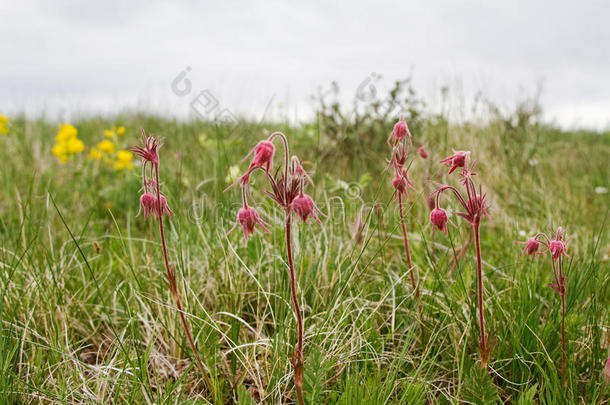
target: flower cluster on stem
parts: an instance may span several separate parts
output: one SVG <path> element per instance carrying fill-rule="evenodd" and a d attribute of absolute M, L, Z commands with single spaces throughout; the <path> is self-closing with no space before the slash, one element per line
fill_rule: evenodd
<path fill-rule="evenodd" d="M 305 223 L 310 218 L 321 224 L 319 216 L 326 217 L 316 205 L 311 197 L 303 191 L 307 184 L 314 185 L 310 175 L 304 170 L 300 161 L 296 156 L 290 156 L 288 142 L 286 136 L 280 132 L 275 132 L 267 139 L 259 142 L 241 162 L 254 155 L 247 170 L 235 183 L 228 187 L 225 192 L 238 184 L 241 186 L 242 202 L 243 206 L 239 211 L 235 225 L 226 233 L 229 235 L 238 225 L 242 226 L 245 239 L 248 240 L 248 235 L 253 233 L 257 225 L 263 232 L 269 232 L 269 225 L 260 218 L 255 208 L 248 204 L 248 195 L 252 199 L 250 191 L 250 179 L 253 172 L 259 169 L 263 172 L 270 186 L 270 190 L 263 190 L 263 193 L 282 208 L 285 214 L 286 248 L 291 280 L 291 290 L 293 303 L 297 320 L 297 330 L 298 338 L 296 347 L 293 353 L 294 384 L 299 404 L 304 405 L 302 389 L 304 370 L 303 337 L 303 323 L 301 311 L 297 296 L 296 279 L 292 254 L 291 237 L 292 217 L 293 213 Z M 280 139 L 284 148 L 284 162 L 283 171 L 279 167 L 272 175 L 273 160 L 275 153 L 275 147 L 273 143 L 274 139 Z"/>
<path fill-rule="evenodd" d="M 483 305 L 482 265 L 480 241 L 480 222 L 482 218 L 488 217 L 488 203 L 480 185 L 477 190 L 473 178 L 476 174 L 474 170 L 476 162 L 470 163 L 470 151 L 454 151 L 453 155 L 444 159 L 440 162 L 450 167 L 449 175 L 458 169 L 463 192 L 454 186 L 446 185 L 440 185 L 432 194 L 435 204 L 430 217 L 432 225 L 432 232 L 437 229 L 447 234 L 447 226 L 448 220 L 445 210 L 440 208 L 439 201 L 441 194 L 448 192 L 457 200 L 463 211 L 456 214 L 466 220 L 473 230 L 476 248 L 477 266 L 477 290 L 480 334 L 479 347 L 481 358 L 481 366 L 486 367 L 489 357 L 492 348 L 485 333 Z"/>
<path fill-rule="evenodd" d="M 547 284 L 561 297 L 561 314 L 562 318 L 561 323 L 562 357 L 562 364 L 561 373 L 564 374 L 566 369 L 566 354 L 565 331 L 565 307 L 566 279 L 563 267 L 563 257 L 569 257 L 567 254 L 567 246 L 565 240 L 565 231 L 559 226 L 553 238 L 544 233 L 539 233 L 524 242 L 516 242 L 526 245 L 522 255 L 527 254 L 535 258 L 538 255 L 550 254 L 554 278 L 554 282 Z M 545 250 L 540 249 L 545 248 Z"/>
<path fill-rule="evenodd" d="M 418 283 L 416 282 L 415 269 L 412 263 L 408 240 L 407 229 L 405 222 L 403 205 L 405 200 L 408 199 L 408 189 L 416 190 L 413 184 L 409 179 L 406 164 L 412 143 L 412 136 L 406 122 L 401 117 L 394 127 L 387 141 L 391 149 L 392 156 L 390 162 L 390 166 L 394 171 L 394 176 L 392 182 L 394 189 L 394 200 L 398 200 L 400 218 L 403 237 L 404 248 L 410 279 L 417 300 L 420 316 L 422 313 L 422 306 L 420 292 Z"/>
<path fill-rule="evenodd" d="M 160 140 L 152 136 L 147 136 L 142 128 L 143 146 L 134 146 L 130 150 L 142 159 L 142 194 L 140 198 L 140 209 L 137 216 L 143 213 L 145 219 L 152 217 L 158 219 L 159 230 L 168 284 L 172 295 L 175 301 L 187 338 L 196 358 L 198 365 L 200 368 L 208 390 L 213 393 L 214 387 L 210 377 L 194 342 L 190 329 L 186 320 L 179 296 L 175 273 L 170 267 L 169 262 L 163 224 L 163 217 L 166 216 L 170 217 L 174 214 L 168 205 L 166 197 L 160 192 L 159 167 L 159 158 L 158 151 L 162 144 Z"/>

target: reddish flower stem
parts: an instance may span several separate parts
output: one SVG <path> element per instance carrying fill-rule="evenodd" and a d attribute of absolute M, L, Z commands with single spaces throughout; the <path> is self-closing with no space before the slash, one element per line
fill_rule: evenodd
<path fill-rule="evenodd" d="M 416 298 L 418 302 L 418 307 L 421 316 L 422 310 L 422 306 L 419 288 L 415 281 L 414 268 L 412 265 L 409 248 L 407 236 L 407 232 L 403 214 L 403 208 L 402 193 L 398 192 L 399 206 L 399 212 L 401 221 L 401 225 L 403 234 L 404 248 L 407 262 L 409 269 L 410 277 L 412 286 L 415 291 Z"/>
<path fill-rule="evenodd" d="M 480 340 L 481 362 L 482 367 L 486 367 L 489 354 L 487 351 L 487 346 L 484 325 L 483 302 L 482 286 L 482 265 L 480 249 L 479 224 L 477 220 L 473 226 L 474 230 L 476 247 L 477 261 L 477 269 L 478 291 L 478 306 L 479 316 L 480 332 L 481 336 Z"/>
<path fill-rule="evenodd" d="M 565 330 L 565 290 L 566 292 L 565 280 L 562 269 L 562 260 L 561 255 L 558 259 L 559 275 L 561 296 L 562 308 L 561 334 L 562 342 L 562 374 L 564 374 L 566 369 L 566 353 Z"/>
<path fill-rule="evenodd" d="M 214 387 L 205 367 L 203 363 L 200 355 L 195 345 L 189 328 L 185 318 L 183 309 L 179 298 L 175 275 L 171 270 L 169 264 L 163 224 L 163 208 L 161 204 L 161 198 L 158 165 L 155 164 L 155 177 L 156 187 L 157 207 L 159 223 L 160 236 L 162 244 L 162 248 L 169 286 L 176 303 L 184 329 L 191 347 L 194 353 L 209 392 L 213 392 Z"/>
<path fill-rule="evenodd" d="M 304 405 L 302 390 L 304 368 L 303 343 L 303 328 L 301 312 L 297 296 L 295 274 L 292 256 L 291 241 L 291 214 L 287 212 L 286 219 L 286 239 L 287 253 L 290 270 L 291 284 L 291 289 L 293 301 L 297 318 L 298 328 L 298 341 L 296 350 L 294 354 L 293 364 L 294 370 L 294 381 L 298 399 L 300 405 Z"/>

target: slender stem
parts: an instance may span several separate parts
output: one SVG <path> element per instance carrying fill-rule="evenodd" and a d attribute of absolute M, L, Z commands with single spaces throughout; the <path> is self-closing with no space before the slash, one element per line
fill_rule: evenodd
<path fill-rule="evenodd" d="M 302 347 L 303 345 L 303 328 L 301 312 L 297 296 L 295 274 L 292 256 L 291 241 L 291 214 L 287 212 L 286 219 L 286 239 L 287 253 L 290 270 L 291 284 L 291 289 L 293 301 L 297 318 L 298 328 L 298 339 L 297 348 L 295 353 L 294 366 L 294 380 L 299 404 L 304 405 L 302 391 L 304 359 Z"/>
<path fill-rule="evenodd" d="M 189 328 L 185 318 L 183 309 L 179 298 L 175 275 L 171 270 L 169 264 L 163 224 L 163 208 L 161 204 L 161 198 L 158 165 L 155 165 L 155 171 L 157 206 L 157 211 L 159 222 L 160 237 L 162 244 L 162 248 L 168 281 L 172 294 L 175 299 L 179 314 L 189 342 L 197 360 L 198 364 L 201 369 L 203 376 L 209 391 L 213 392 L 213 384 L 202 361 L 201 357 L 195 345 Z"/>
<path fill-rule="evenodd" d="M 403 207 L 402 194 L 398 191 L 399 205 L 399 211 L 403 235 L 404 247 L 407 262 L 409 269 L 410 276 L 412 287 L 414 288 L 420 311 L 421 313 L 421 299 L 418 285 L 416 283 L 414 273 L 414 269 L 412 265 L 409 248 L 407 236 L 407 232 L 403 214 Z"/>
<path fill-rule="evenodd" d="M 566 368 L 566 353 L 565 332 L 565 294 L 561 293 L 562 309 L 562 321 L 561 325 L 562 347 L 562 373 L 564 373 Z"/>
<path fill-rule="evenodd" d="M 558 259 L 559 275 L 561 296 L 562 306 L 562 322 L 561 326 L 562 348 L 562 375 L 566 369 L 566 353 L 565 330 L 565 291 L 566 293 L 565 279 L 563 275 L 562 266 L 562 260 L 561 255 Z"/>
<path fill-rule="evenodd" d="M 477 269 L 478 291 L 478 308 L 479 314 L 480 332 L 481 336 L 480 341 L 480 346 L 482 358 L 482 366 L 486 366 L 488 353 L 487 355 L 486 350 L 486 339 L 484 325 L 483 303 L 482 284 L 482 266 L 480 248 L 479 228 L 479 224 L 477 221 L 474 225 L 474 230 L 476 247 L 477 259 Z"/>

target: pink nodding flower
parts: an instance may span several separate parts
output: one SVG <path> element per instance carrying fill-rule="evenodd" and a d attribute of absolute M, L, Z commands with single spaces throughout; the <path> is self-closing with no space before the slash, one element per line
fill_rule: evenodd
<path fill-rule="evenodd" d="M 555 260 L 559 259 L 561 255 L 568 257 L 569 257 L 566 252 L 567 249 L 565 244 L 562 240 L 558 239 L 555 239 L 551 241 L 550 242 L 547 250 L 551 253 L 552 258 Z"/>
<path fill-rule="evenodd" d="M 606 365 L 604 369 L 604 379 L 607 384 L 610 384 L 610 354 L 609 357 L 606 363 Z"/>
<path fill-rule="evenodd" d="M 314 185 L 313 181 L 310 176 L 310 173 L 309 173 L 303 168 L 301 163 L 297 156 L 292 156 L 291 161 L 292 168 L 292 173 L 297 177 L 302 179 L 307 180 L 308 183 L 313 186 Z"/>
<path fill-rule="evenodd" d="M 140 199 L 140 209 L 136 217 L 140 215 L 143 211 L 145 221 L 149 215 L 158 218 L 163 215 L 172 216 L 173 212 L 169 207 L 167 203 L 166 199 L 162 194 L 160 197 L 161 206 L 159 207 L 157 198 L 151 193 L 145 192 Z"/>
<path fill-rule="evenodd" d="M 136 217 L 140 216 L 142 209 L 145 221 L 150 213 L 154 214 L 156 211 L 156 198 L 152 194 L 145 192 L 140 199 L 140 209 L 137 214 Z"/>
<path fill-rule="evenodd" d="M 157 166 L 159 162 L 158 151 L 162 144 L 158 139 L 152 136 L 147 136 L 143 128 L 142 130 L 142 134 L 144 141 L 144 147 L 139 146 L 135 146 L 129 149 L 137 155 L 141 157 L 144 163 L 149 162 Z"/>
<path fill-rule="evenodd" d="M 158 202 L 156 200 L 155 203 L 156 207 L 156 211 L 155 215 L 158 216 L 166 215 L 171 217 L 173 214 L 173 212 L 169 207 L 167 203 L 166 199 L 162 194 L 159 199 L 160 201 L 160 206 L 158 206 Z"/>
<path fill-rule="evenodd" d="M 401 141 L 406 138 L 408 139 L 410 144 L 412 141 L 412 136 L 406 123 L 401 116 L 399 121 L 395 124 L 393 129 L 388 139 L 388 144 L 391 144 L 389 140 L 393 139 L 393 146 L 395 146 Z"/>
<path fill-rule="evenodd" d="M 431 235 L 435 229 L 437 229 L 442 232 L 444 232 L 447 237 L 448 235 L 448 231 L 447 226 L 448 218 L 445 210 L 441 208 L 434 208 L 431 212 L 430 216 L 430 220 L 433 226 L 431 231 Z"/>
<path fill-rule="evenodd" d="M 317 223 L 322 224 L 316 212 L 320 213 L 322 216 L 327 217 L 319 209 L 315 204 L 311 197 L 306 194 L 302 193 L 294 199 L 291 205 L 292 210 L 299 216 L 304 224 L 311 215 Z"/>
<path fill-rule="evenodd" d="M 468 167 L 468 164 L 470 155 L 470 151 L 456 151 L 454 150 L 452 155 L 440 161 L 450 167 L 449 174 L 450 174 L 455 170 L 460 167 Z"/>
<path fill-rule="evenodd" d="M 240 162 L 240 163 L 244 161 L 248 158 L 253 154 L 255 154 L 249 166 L 249 170 L 255 167 L 265 167 L 266 172 L 269 173 L 272 163 L 273 158 L 275 151 L 275 147 L 271 141 L 267 140 L 261 140 Z"/>
<path fill-rule="evenodd" d="M 248 241 L 248 235 L 255 233 L 255 226 L 258 225 L 263 231 L 269 233 L 268 227 L 270 225 L 261 220 L 256 210 L 253 207 L 245 206 L 238 211 L 237 220 L 233 227 L 225 234 L 228 235 L 234 231 L 238 225 L 242 225 L 245 240 Z"/>
<path fill-rule="evenodd" d="M 425 149 L 423 145 L 421 146 L 420 146 L 418 150 L 420 157 L 424 158 L 422 159 L 427 159 L 429 155 L 428 154 L 427 150 Z"/>
<path fill-rule="evenodd" d="M 397 171 L 392 183 L 398 194 L 399 193 L 405 195 L 405 197 L 408 197 L 407 188 L 408 187 L 415 191 L 414 186 L 408 178 L 407 171 L 403 168 L 402 173 Z"/>
<path fill-rule="evenodd" d="M 548 243 L 547 248 L 543 253 L 550 252 L 553 260 L 558 260 L 561 256 L 570 257 L 567 253 L 567 248 L 565 243 L 563 239 L 565 232 L 560 226 L 556 233 L 555 239 L 550 240 Z"/>
<path fill-rule="evenodd" d="M 529 255 L 535 258 L 537 253 L 538 254 L 543 254 L 539 252 L 539 248 L 541 243 L 534 237 L 533 237 L 524 242 L 519 241 L 515 243 L 523 244 L 525 245 L 525 249 L 523 250 L 522 255 L 523 257 L 526 253 Z"/>

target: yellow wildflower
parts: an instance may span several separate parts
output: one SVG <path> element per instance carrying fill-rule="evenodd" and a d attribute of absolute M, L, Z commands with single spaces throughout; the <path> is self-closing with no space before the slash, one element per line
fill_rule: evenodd
<path fill-rule="evenodd" d="M 9 121 L 8 117 L 4 116 L 5 115 L 0 114 L 0 134 L 6 134 L 8 133 L 8 129 L 6 125 L 7 125 Z"/>
<path fill-rule="evenodd" d="M 64 144 L 67 144 L 69 153 L 72 154 L 80 153 L 84 151 L 85 147 L 84 143 L 79 139 L 75 138 L 73 138 Z"/>
<path fill-rule="evenodd" d="M 124 126 L 120 126 L 116 129 L 116 133 L 119 135 L 121 135 L 125 133 L 125 128 Z"/>
<path fill-rule="evenodd" d="M 60 128 L 56 138 L 57 143 L 67 142 L 68 141 L 73 138 L 76 138 L 78 133 L 77 129 L 73 126 L 69 124 L 63 124 Z"/>
<path fill-rule="evenodd" d="M 113 138 L 114 136 L 114 132 L 111 130 L 105 130 L 104 133 L 107 138 Z"/>
<path fill-rule="evenodd" d="M 125 150 L 119 150 L 116 156 L 116 160 L 113 166 L 116 170 L 129 169 L 133 169 L 134 165 L 132 161 L 133 157 L 133 153 L 129 151 Z"/>
<path fill-rule="evenodd" d="M 112 154 L 114 153 L 115 149 L 114 143 L 109 140 L 103 140 L 97 144 L 97 147 L 100 151 Z"/>
<path fill-rule="evenodd" d="M 65 143 L 61 143 L 55 144 L 52 150 L 52 153 L 63 163 L 67 162 L 69 159 L 69 155 L 68 144 L 64 142 Z"/>
<path fill-rule="evenodd" d="M 90 159 L 99 160 L 101 160 L 103 155 L 101 151 L 98 149 L 94 147 L 90 149 L 89 157 Z"/>

